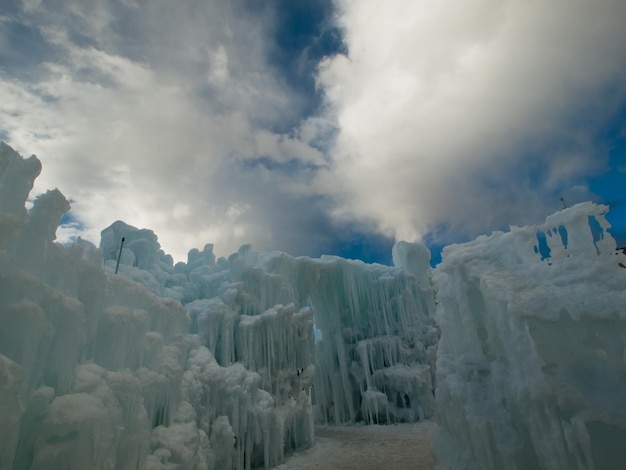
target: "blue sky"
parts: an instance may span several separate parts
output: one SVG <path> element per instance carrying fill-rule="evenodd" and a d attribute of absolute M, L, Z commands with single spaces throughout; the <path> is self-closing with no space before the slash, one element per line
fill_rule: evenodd
<path fill-rule="evenodd" d="M 616 120 L 617 126 L 605 137 L 609 147 L 609 158 L 608 169 L 600 175 L 589 178 L 588 183 L 591 192 L 598 195 L 599 201 L 610 206 L 610 210 L 606 218 L 611 224 L 611 233 L 619 247 L 626 247 L 626 135 L 624 131 L 626 119 L 626 111 Z"/>
<path fill-rule="evenodd" d="M 282 250 L 294 255 L 318 256 L 325 253 L 389 264 L 394 239 L 422 240 L 433 249 L 435 263 L 441 246 L 514 225 L 537 223 L 560 207 L 560 196 L 570 205 L 588 199 L 611 205 L 610 219 L 618 244 L 626 244 L 626 33 L 622 24 L 626 9 L 623 0 L 556 0 L 547 5 L 499 0 L 412 1 L 338 0 L 244 2 L 193 0 L 175 4 L 165 0 L 8 0 L 0 8 L 0 137 L 24 155 L 37 154 L 45 166 L 32 194 L 57 186 L 72 202 L 71 223 L 58 233 L 61 240 L 80 234 L 98 244 L 100 230 L 118 219 L 154 230 L 165 250 L 182 260 L 189 249 L 214 242 L 216 254 L 226 256 L 247 242 L 259 250 Z"/>

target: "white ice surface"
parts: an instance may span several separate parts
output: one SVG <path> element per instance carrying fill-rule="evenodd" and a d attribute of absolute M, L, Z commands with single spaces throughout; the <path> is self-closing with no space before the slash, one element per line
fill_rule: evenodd
<path fill-rule="evenodd" d="M 0 468 L 91 468 L 102 469 L 247 468 L 275 466 L 294 451 L 314 445 L 314 423 L 407 423 L 436 415 L 441 428 L 433 445 L 439 468 L 548 468 L 618 468 L 625 461 L 626 421 L 623 399 L 626 394 L 625 255 L 616 253 L 601 206 L 585 203 L 555 214 L 538 226 L 518 227 L 445 250 L 443 264 L 431 270 L 428 250 L 420 244 L 398 243 L 393 250 L 394 268 L 331 257 L 295 258 L 279 252 L 259 254 L 246 245 L 227 259 L 214 259 L 211 245 L 189 252 L 188 263 L 176 263 L 161 250 L 155 233 L 117 222 L 103 232 L 100 250 L 82 239 L 67 247 L 54 243 L 56 226 L 70 206 L 57 189 L 38 197 L 28 213 L 23 204 L 41 167 L 35 156 L 25 160 L 5 145 L 0 145 Z M 122 236 L 125 240 L 118 275 L 114 275 Z M 322 336 L 315 341 L 313 324 Z"/>
<path fill-rule="evenodd" d="M 438 302 L 437 319 L 442 331 L 437 362 L 437 419 L 441 428 L 432 446 L 440 469 L 617 469 L 626 466 L 626 405 L 626 281 L 625 256 L 617 251 L 604 216 L 608 207 L 584 203 L 550 216 L 543 224 L 526 227 L 512 227 L 510 232 L 481 237 L 469 244 L 447 247 L 435 276 Z M 540 245 L 543 238 L 550 252 Z"/>
<path fill-rule="evenodd" d="M 285 452 L 313 445 L 313 419 L 310 392 L 314 374 L 314 344 L 312 310 L 287 303 L 266 305 L 267 298 L 257 299 L 245 291 L 243 282 L 233 282 L 228 261 L 213 257 L 211 244 L 190 252 L 189 263 L 173 266 L 172 259 L 161 250 L 155 234 L 117 222 L 103 232 L 101 250 L 82 240 L 64 247 L 54 243 L 55 231 L 69 205 L 58 189 L 38 197 L 30 211 L 24 210 L 25 200 L 41 167 L 35 156 L 25 160 L 4 144 L 0 145 L 0 468 L 91 468 L 95 469 L 158 468 L 245 468 L 274 466 L 282 460 Z M 119 275 L 114 275 L 121 237 L 125 237 Z M 178 301 L 189 303 L 186 311 Z"/>

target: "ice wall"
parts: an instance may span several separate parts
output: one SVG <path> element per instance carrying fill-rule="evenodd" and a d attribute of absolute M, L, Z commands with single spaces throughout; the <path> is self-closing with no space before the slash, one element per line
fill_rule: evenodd
<path fill-rule="evenodd" d="M 244 469 L 275 466 L 286 452 L 313 444 L 313 421 L 310 393 L 314 370 L 312 311 L 288 303 L 251 311 L 249 296 L 242 289 L 243 283 L 232 283 L 227 261 L 214 259 L 210 246 L 190 252 L 190 263 L 173 266 L 172 260 L 160 250 L 156 236 L 150 230 L 138 230 L 119 221 L 103 233 L 102 251 L 82 239 L 64 248 L 54 242 L 56 229 L 69 204 L 57 189 L 38 197 L 28 213 L 24 202 L 41 167 L 35 156 L 25 160 L 7 146 L 0 143 L 0 468 L 187 469 L 197 468 Z M 128 239 L 122 254 L 121 275 L 113 275 L 120 234 Z M 168 296 L 179 300 L 202 299 L 185 307 Z"/>
<path fill-rule="evenodd" d="M 429 252 L 423 245 L 405 243 L 398 246 L 394 258 L 397 264 L 410 269 L 377 265 L 328 256 L 317 259 L 302 257 L 295 258 L 282 253 L 255 254 L 248 245 L 229 258 L 233 280 L 239 281 L 246 311 L 253 315 L 276 303 L 283 303 L 288 299 L 300 306 L 309 306 L 314 312 L 315 323 L 322 336 L 315 348 L 315 381 L 313 391 L 316 420 L 322 423 L 362 422 L 375 423 L 412 422 L 432 416 L 434 412 L 433 380 L 438 332 L 434 320 L 434 290 L 430 279 Z"/>
<path fill-rule="evenodd" d="M 438 333 L 434 320 L 434 289 L 431 281 L 430 252 L 422 245 L 401 242 L 394 247 L 394 267 L 367 264 L 328 256 L 317 259 L 290 256 L 280 252 L 257 253 L 247 244 L 227 259 L 220 258 L 216 262 L 209 244 L 201 251 L 192 249 L 187 263 L 179 263 L 172 270 L 153 241 L 154 233 L 117 222 L 103 231 L 101 247 L 106 254 L 105 268 L 113 270 L 120 239 L 124 237 L 131 242 L 122 254 L 119 273 L 143 284 L 159 295 L 171 296 L 185 303 L 190 316 L 192 329 L 223 366 L 247 359 L 241 338 L 251 327 L 268 332 L 256 339 L 257 359 L 269 354 L 276 360 L 300 350 L 304 359 L 272 365 L 269 358 L 264 359 L 264 366 L 247 365 L 263 377 L 263 387 L 277 399 L 278 388 L 285 387 L 298 391 L 287 377 L 315 363 L 315 382 L 312 393 L 316 420 L 322 423 L 362 422 L 369 423 L 412 422 L 432 416 L 434 412 L 434 371 Z M 303 308 L 312 312 L 307 318 L 309 323 L 315 322 L 322 335 L 313 355 L 313 344 L 302 344 L 295 349 L 279 337 L 289 338 L 296 333 L 289 324 L 273 318 L 282 318 L 285 307 L 292 305 L 288 319 Z M 137 265 L 136 258 L 158 260 L 142 269 Z M 150 255 L 138 253 L 138 248 L 152 246 Z M 312 384 L 306 381 L 297 386 L 307 391 Z M 146 242 L 136 243 L 143 236 Z"/>
<path fill-rule="evenodd" d="M 313 326 L 312 313 L 308 308 L 297 309 L 294 304 L 276 305 L 255 316 L 241 315 L 228 286 L 224 286 L 222 293 L 226 303 L 220 298 L 197 300 L 186 305 L 195 333 L 203 346 L 191 354 L 183 386 L 196 413 L 200 428 L 209 432 L 217 420 L 221 420 L 220 429 L 230 428 L 229 452 L 221 451 L 234 468 L 253 468 L 261 466 L 274 466 L 283 460 L 286 451 L 312 446 L 314 432 L 310 393 L 314 373 Z"/>
<path fill-rule="evenodd" d="M 437 418 L 440 428 L 432 446 L 439 469 L 616 469 L 626 466 L 626 349 L 626 275 L 624 254 L 618 253 L 604 217 L 607 207 L 585 202 L 546 218 L 545 223 L 481 237 L 468 244 L 447 247 L 435 275 L 438 302 L 437 319 L 442 331 L 437 362 Z"/>
<path fill-rule="evenodd" d="M 323 258 L 320 262 L 320 281 L 309 294 L 316 313 L 316 323 L 322 334 L 316 353 L 317 374 L 315 384 L 316 412 L 319 421 L 333 423 L 362 421 L 372 423 L 412 422 L 432 416 L 434 411 L 433 378 L 438 332 L 433 320 L 434 294 L 430 281 L 420 285 L 416 277 L 402 270 L 374 265 L 363 270 L 363 263 L 334 258 Z"/>
<path fill-rule="evenodd" d="M 558 212 L 539 225 L 512 229 L 444 250 L 444 261 L 434 272 L 429 266 L 429 251 L 422 245 L 399 242 L 393 249 L 394 268 L 331 257 L 295 258 L 279 252 L 259 254 L 246 245 L 230 257 L 215 259 L 211 245 L 189 252 L 187 263 L 176 263 L 161 250 L 155 233 L 117 222 L 103 231 L 100 249 L 82 240 L 63 247 L 54 242 L 56 229 L 69 204 L 57 189 L 38 196 L 29 212 L 23 204 L 42 166 L 35 156 L 25 159 L 0 143 L 0 468 L 182 469 L 187 468 L 245 469 L 275 466 L 290 452 L 312 445 L 314 420 L 324 423 L 414 421 L 436 415 L 441 428 L 433 444 L 438 468 L 599 469 L 621 468 L 626 460 L 626 369 L 625 254 L 616 252 L 604 215 L 608 208 L 587 203 Z M 125 240 L 118 275 L 114 275 L 122 236 Z M 322 334 L 315 344 L 313 323 Z"/>
<path fill-rule="evenodd" d="M 24 160 L 3 143 L 0 147 L 0 208 L 0 368 L 0 402 L 8 407 L 0 411 L 0 468 L 140 468 L 151 450 L 150 433 L 160 414 L 167 423 L 181 401 L 180 386 L 189 341 L 185 338 L 188 322 L 184 309 L 174 301 L 158 298 L 141 286 L 103 273 L 100 258 L 93 264 L 95 247 L 83 242 L 64 248 L 54 243 L 56 228 L 69 205 L 59 190 L 50 191 L 36 199 L 30 211 L 24 209 L 25 199 L 41 167 L 35 156 Z M 21 198 L 21 207 L 14 198 Z"/>

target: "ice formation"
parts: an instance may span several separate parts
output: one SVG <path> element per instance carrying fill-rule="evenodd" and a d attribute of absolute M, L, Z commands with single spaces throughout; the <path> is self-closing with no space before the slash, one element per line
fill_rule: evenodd
<path fill-rule="evenodd" d="M 547 218 L 545 223 L 481 237 L 468 244 L 447 247 L 435 275 L 438 302 L 437 319 L 442 331 L 437 362 L 437 419 L 440 429 L 432 445 L 438 469 L 620 469 L 626 467 L 626 349 L 626 275 L 624 254 L 616 252 L 615 242 L 607 232 L 606 207 L 584 202 Z"/>
<path fill-rule="evenodd" d="M 190 316 L 192 333 L 197 333 L 223 367 L 239 360 L 264 377 L 264 387 L 275 395 L 276 387 L 267 376 L 277 370 L 302 370 L 309 387 L 314 383 L 313 398 L 316 420 L 323 423 L 363 422 L 370 423 L 388 423 L 420 420 L 434 415 L 434 367 L 438 334 L 434 321 L 434 291 L 430 279 L 429 252 L 423 245 L 400 243 L 394 249 L 395 267 L 375 265 L 328 256 L 317 259 L 290 256 L 279 252 L 258 254 L 248 244 L 226 259 L 215 260 L 210 244 L 203 251 L 191 250 L 187 264 L 177 264 L 172 273 L 162 252 L 157 253 L 154 234 L 117 222 L 103 231 L 101 248 L 105 255 L 105 267 L 112 271 L 115 261 L 115 243 L 123 237 L 132 241 L 123 251 L 119 273 L 143 284 L 159 295 L 172 296 L 184 303 Z M 290 358 L 297 350 L 287 342 L 294 334 L 303 335 L 280 322 L 280 318 L 293 318 L 297 311 L 309 311 L 308 322 L 315 322 L 322 336 L 316 347 L 308 343 L 306 357 L 289 362 L 280 359 L 284 353 Z M 253 341 L 257 350 L 251 363 L 243 339 L 256 330 L 275 331 L 277 325 L 285 337 L 280 340 L 269 334 Z M 140 251 L 151 243 L 153 256 L 132 250 L 133 243 L 140 238 L 143 232 L 147 242 L 136 245 Z M 149 272 L 137 266 L 137 259 L 152 259 Z M 303 372 L 312 364 L 316 365 L 315 374 Z M 290 313 L 285 317 L 286 307 Z"/>
<path fill-rule="evenodd" d="M 119 221 L 103 231 L 100 249 L 83 240 L 63 247 L 54 242 L 56 229 L 69 205 L 58 189 L 39 196 L 29 212 L 23 206 L 41 166 L 35 156 L 23 159 L 5 144 L 0 144 L 0 468 L 86 468 L 101 469 L 268 468 L 280 463 L 288 452 L 313 445 L 314 416 L 325 422 L 379 422 L 414 421 L 434 413 L 433 376 L 438 331 L 434 323 L 434 296 L 426 248 L 404 243 L 393 253 L 399 267 L 372 265 L 331 257 L 319 259 L 296 258 L 280 253 L 257 254 L 247 245 L 227 259 L 215 259 L 211 245 L 189 252 L 188 262 L 175 264 L 160 248 L 155 233 L 138 229 Z M 315 345 L 313 322 L 322 331 L 322 339 Z M 119 254 L 119 275 L 114 275 Z"/>
<path fill-rule="evenodd" d="M 401 242 L 394 247 L 394 267 L 375 265 L 328 256 L 317 259 L 294 257 L 278 252 L 258 254 L 247 244 L 226 260 L 221 258 L 216 261 L 210 244 L 202 250 L 190 250 L 187 264 L 177 263 L 172 273 L 171 261 L 159 248 L 153 233 L 117 222 L 103 231 L 101 246 L 107 270 L 113 270 L 122 236 L 130 242 L 124 245 L 119 272 L 149 288 L 158 295 L 174 297 L 185 304 L 191 320 L 191 332 L 198 334 L 224 367 L 247 356 L 244 347 L 239 354 L 235 348 L 249 326 L 267 318 L 262 325 L 269 325 L 276 305 L 281 313 L 288 304 L 297 310 L 308 308 L 314 311 L 315 322 L 322 335 L 313 354 L 295 363 L 252 368 L 265 377 L 271 369 L 299 370 L 315 363 L 313 399 L 316 421 L 324 423 L 358 422 L 375 423 L 409 422 L 434 416 L 434 367 L 438 334 L 434 319 L 434 292 L 430 276 L 430 253 L 424 245 Z M 256 341 L 269 349 L 260 353 L 281 357 L 282 351 L 289 355 L 291 346 L 279 343 L 269 336 Z M 137 260 L 151 260 L 140 267 Z M 286 327 L 282 325 L 282 332 L 291 334 Z M 266 377 L 264 387 L 270 383 Z"/>
<path fill-rule="evenodd" d="M 314 423 L 389 423 L 420 420 L 436 415 L 440 430 L 432 446 L 439 469 L 620 469 L 626 461 L 626 365 L 625 254 L 617 253 L 604 216 L 607 207 L 586 203 L 558 212 L 541 225 L 513 229 L 444 249 L 444 261 L 434 270 L 429 267 L 430 252 L 423 245 L 400 242 L 393 247 L 393 268 L 326 256 L 319 259 L 255 252 L 246 245 L 227 259 L 214 257 L 212 244 L 189 252 L 187 263 L 175 263 L 160 247 L 155 233 L 117 221 L 103 231 L 99 249 L 83 240 L 64 246 L 54 243 L 55 232 L 69 204 L 57 189 L 38 196 L 29 212 L 24 203 L 42 166 L 34 156 L 26 159 L 0 143 L 0 468 L 187 469 L 246 469 L 276 466 L 288 453 L 313 445 Z M 314 325 L 321 334 L 316 343 Z"/>
<path fill-rule="evenodd" d="M 0 149 L 0 399 L 0 468 L 91 468 L 95 469 L 234 468 L 271 467 L 282 460 L 284 452 L 313 444 L 313 418 L 309 391 L 313 375 L 313 322 L 310 310 L 278 305 L 246 320 L 240 312 L 245 298 L 231 295 L 237 286 L 222 285 L 227 304 L 218 298 L 190 303 L 187 310 L 177 301 L 153 294 L 144 285 L 177 298 L 182 294 L 165 286 L 181 277 L 187 280 L 190 296 L 201 297 L 203 276 L 215 261 L 206 252 L 199 272 L 189 282 L 185 266 L 173 267 L 171 259 L 160 251 L 156 237 L 151 231 L 139 231 L 119 223 L 103 233 L 103 252 L 83 240 L 65 247 L 54 243 L 55 230 L 69 205 L 58 189 L 38 197 L 29 213 L 24 208 L 25 199 L 41 167 L 35 157 L 24 160 L 3 143 Z M 123 254 L 126 269 L 139 283 L 112 274 L 104 260 L 111 254 L 105 249 L 117 229 L 129 239 Z M 263 345 L 270 345 L 285 362 L 272 362 L 274 355 L 262 355 Z M 307 373 L 298 374 L 298 366 Z"/>
<path fill-rule="evenodd" d="M 314 394 L 316 417 L 319 422 L 330 423 L 363 421 L 367 423 L 410 421 L 432 416 L 434 409 L 431 374 L 435 359 L 438 334 L 432 315 L 434 311 L 434 292 L 428 276 L 419 277 L 401 269 L 326 256 L 320 259 L 296 258 L 280 253 L 257 255 L 246 248 L 230 258 L 235 278 L 242 280 L 245 291 L 251 296 L 250 308 L 255 312 L 289 297 L 299 304 L 308 304 L 314 310 L 316 325 L 322 336 L 315 349 L 316 368 Z M 427 257 L 420 264 L 420 272 L 430 270 Z M 414 253 L 416 245 L 411 245 L 407 252 Z"/>

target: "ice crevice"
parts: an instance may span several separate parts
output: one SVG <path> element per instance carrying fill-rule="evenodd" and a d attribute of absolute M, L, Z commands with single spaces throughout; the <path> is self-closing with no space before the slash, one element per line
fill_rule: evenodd
<path fill-rule="evenodd" d="M 35 156 L 24 159 L 5 144 L 0 144 L 0 468 L 187 469 L 234 469 L 273 468 L 291 453 L 314 445 L 314 425 L 346 423 L 387 424 L 435 418 L 440 426 L 432 448 L 439 469 L 551 469 L 616 468 L 614 462 L 625 462 L 626 414 L 623 401 L 626 391 L 626 261 L 610 235 L 605 206 L 585 203 L 560 211 L 539 224 L 483 236 L 468 244 L 448 246 L 437 269 L 430 268 L 430 252 L 421 244 L 398 242 L 393 249 L 393 267 L 328 256 L 315 259 L 276 252 L 257 254 L 249 244 L 227 258 L 215 258 L 212 244 L 189 251 L 187 263 L 175 263 L 161 248 L 155 233 L 117 221 L 103 231 L 99 248 L 84 240 L 63 246 L 55 242 L 55 231 L 69 205 L 58 189 L 40 195 L 28 212 L 24 203 L 42 166 Z M 113 274 L 120 254 L 119 274 Z"/>

